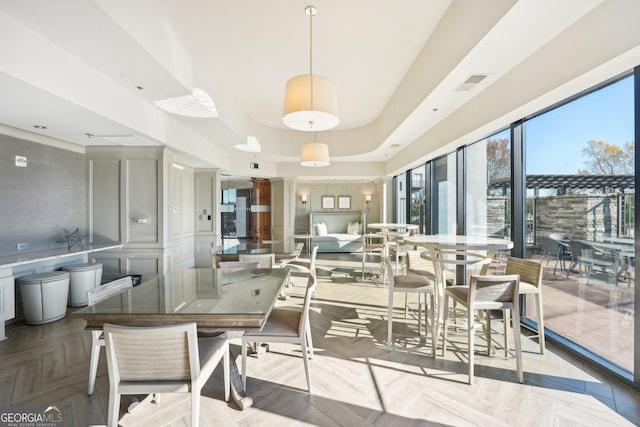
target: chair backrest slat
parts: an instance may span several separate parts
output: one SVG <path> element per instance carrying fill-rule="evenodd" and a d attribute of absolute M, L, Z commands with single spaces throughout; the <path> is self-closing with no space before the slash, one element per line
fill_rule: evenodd
<path fill-rule="evenodd" d="M 243 269 L 260 268 L 261 263 L 257 261 L 246 262 L 236 261 L 226 261 L 218 263 L 218 268 Z"/>
<path fill-rule="evenodd" d="M 470 286 L 469 299 L 474 301 L 474 306 L 481 305 L 488 303 L 508 303 L 512 304 L 518 299 L 519 283 L 519 275 L 489 276 L 479 276 L 471 275 Z"/>
<path fill-rule="evenodd" d="M 114 295 L 118 294 L 133 286 L 132 283 L 132 279 L 129 275 L 128 276 L 109 282 L 95 288 L 93 288 L 87 291 L 88 305 L 93 305 L 109 298 Z"/>
<path fill-rule="evenodd" d="M 542 283 L 543 265 L 539 262 L 531 260 L 512 257 L 508 257 L 506 262 L 505 273 L 507 275 L 511 275 L 518 274 L 520 277 L 520 281 L 531 284 L 537 287 L 540 287 Z"/>
<path fill-rule="evenodd" d="M 239 262 L 260 262 L 260 268 L 272 268 L 275 264 L 275 253 L 269 253 L 267 254 L 239 254 Z"/>
<path fill-rule="evenodd" d="M 191 360 L 197 361 L 197 332 L 195 323 L 184 324 L 158 327 L 128 327 L 105 324 L 104 331 L 107 348 L 107 357 L 111 359 L 110 363 L 114 364 L 120 381 L 176 381 L 189 380 L 197 377 L 200 365 L 192 366 Z M 190 356 L 190 345 L 195 354 Z"/>

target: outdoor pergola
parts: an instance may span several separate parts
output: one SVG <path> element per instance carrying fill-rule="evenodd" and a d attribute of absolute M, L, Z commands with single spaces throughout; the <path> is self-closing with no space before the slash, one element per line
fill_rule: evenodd
<path fill-rule="evenodd" d="M 536 192 L 541 189 L 554 189 L 558 190 L 558 194 L 565 194 L 568 189 L 600 189 L 604 193 L 617 191 L 622 192 L 626 190 L 635 188 L 635 175 L 584 175 L 580 174 L 564 175 L 540 174 L 542 175 L 526 175 L 527 189 L 532 189 Z M 489 184 L 491 189 L 503 189 L 503 191 L 510 187 L 510 181 L 508 178 L 493 181 Z"/>

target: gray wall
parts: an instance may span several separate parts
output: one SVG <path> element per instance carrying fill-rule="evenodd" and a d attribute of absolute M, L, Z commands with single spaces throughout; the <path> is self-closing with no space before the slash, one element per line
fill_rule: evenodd
<path fill-rule="evenodd" d="M 337 181 L 329 183 L 321 182 L 298 181 L 297 184 L 295 200 L 295 233 L 307 233 L 309 230 L 309 213 L 314 212 L 365 212 L 367 217 L 367 223 L 376 223 L 382 221 L 380 214 L 381 208 L 381 198 L 379 186 L 375 183 L 360 183 Z M 350 209 L 339 209 L 337 206 L 337 196 L 350 196 Z M 334 196 L 335 205 L 334 209 L 322 209 L 322 196 Z M 372 200 L 368 205 L 365 201 L 365 194 L 372 194 Z M 306 194 L 308 199 L 307 204 L 302 204 L 301 197 L 302 194 Z M 388 222 L 392 222 L 389 217 Z"/>
<path fill-rule="evenodd" d="M 66 247 L 66 243 L 57 241 L 64 238 L 64 229 L 72 231 L 79 227 L 81 234 L 86 234 L 86 202 L 85 157 L 81 154 L 27 141 L 0 134 L 0 256 L 15 254 L 17 243 L 25 241 L 28 245 L 27 252 L 49 249 L 56 247 Z M 28 157 L 28 167 L 24 168 L 15 166 L 15 155 Z"/>

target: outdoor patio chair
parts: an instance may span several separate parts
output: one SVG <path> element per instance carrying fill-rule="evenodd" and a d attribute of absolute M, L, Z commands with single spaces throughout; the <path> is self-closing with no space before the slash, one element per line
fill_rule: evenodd
<path fill-rule="evenodd" d="M 588 285 L 592 274 L 596 268 L 602 273 L 608 276 L 609 281 L 617 285 L 619 260 L 619 252 L 614 250 L 609 251 L 605 251 L 583 240 L 570 240 L 569 244 L 570 246 L 573 261 L 567 275 L 577 266 L 579 275 L 582 275 L 582 267 L 584 267 L 587 275 L 587 279 L 586 284 Z"/>
<path fill-rule="evenodd" d="M 558 263 L 561 263 L 561 269 L 566 271 L 565 261 L 567 260 L 571 261 L 572 257 L 571 253 L 561 241 L 548 237 L 541 237 L 541 247 L 543 254 L 541 262 L 542 262 L 546 259 L 548 265 L 550 259 L 555 259 L 553 273 L 555 276 Z"/>

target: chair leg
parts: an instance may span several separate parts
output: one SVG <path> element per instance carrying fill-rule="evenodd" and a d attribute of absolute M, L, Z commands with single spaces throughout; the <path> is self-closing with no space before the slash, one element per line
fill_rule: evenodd
<path fill-rule="evenodd" d="M 537 315 L 538 325 L 538 336 L 540 349 L 540 353 L 543 354 L 545 353 L 545 337 L 544 326 L 543 307 L 542 294 L 539 292 L 535 294 Z"/>
<path fill-rule="evenodd" d="M 468 337 L 468 384 L 473 384 L 474 372 L 474 336 L 475 338 L 474 324 L 475 320 L 474 319 L 473 313 L 469 310 L 468 317 L 467 333 Z"/>
<path fill-rule="evenodd" d="M 419 338 L 422 334 L 421 334 L 422 314 L 422 310 L 421 295 L 422 294 L 418 293 L 418 334 Z"/>
<path fill-rule="evenodd" d="M 404 316 L 406 320 L 408 317 L 408 293 L 405 293 L 405 302 L 404 304 L 405 312 Z"/>
<path fill-rule="evenodd" d="M 522 359 L 521 338 L 520 319 L 516 315 L 515 310 L 511 310 L 512 314 L 512 323 L 514 331 L 514 339 L 516 351 L 516 364 L 518 379 L 518 383 L 523 383 L 523 370 Z"/>
<path fill-rule="evenodd" d="M 387 335 L 387 347 L 388 351 L 393 350 L 392 329 L 393 319 L 393 306 L 394 300 L 392 291 L 389 291 L 388 302 L 388 323 L 387 330 L 388 328 Z"/>
<path fill-rule="evenodd" d="M 446 346 L 447 338 L 446 338 L 449 321 L 449 314 L 448 316 L 449 310 L 449 297 L 445 295 L 444 304 L 444 309 L 442 327 L 442 342 L 443 340 L 442 351 L 441 356 L 444 357 L 446 349 Z"/>
<path fill-rule="evenodd" d="M 231 384 L 230 386 L 230 358 L 231 356 L 227 342 L 227 347 L 225 353 L 223 357 L 223 370 L 224 392 L 224 397 L 225 401 L 229 401 Z"/>
<path fill-rule="evenodd" d="M 247 354 L 247 343 L 243 338 L 241 347 L 242 361 L 242 375 L 243 391 L 247 392 L 246 391 L 246 376 Z"/>
<path fill-rule="evenodd" d="M 108 413 L 108 421 L 107 423 L 108 427 L 117 427 L 119 419 L 119 415 L 120 401 L 121 397 L 120 393 L 117 393 L 114 386 L 111 386 L 109 394 Z"/>
<path fill-rule="evenodd" d="M 301 342 L 303 357 L 304 364 L 306 377 L 308 388 L 308 392 L 312 394 L 312 390 L 310 374 L 309 359 L 306 346 L 306 341 L 305 337 L 301 337 Z"/>
<path fill-rule="evenodd" d="M 508 339 L 509 321 L 510 317 L 509 314 L 510 310 L 503 310 L 504 336 L 504 352 L 505 358 L 509 356 L 508 351 Z"/>
<path fill-rule="evenodd" d="M 98 365 L 99 361 L 100 349 L 101 345 L 99 343 L 101 331 L 92 331 L 92 346 L 91 353 L 89 374 L 88 391 L 88 395 L 92 395 L 94 391 Z"/>
<path fill-rule="evenodd" d="M 311 324 L 307 323 L 306 332 L 307 347 L 308 347 L 310 356 L 310 360 L 314 358 L 314 351 L 311 332 L 310 325 Z"/>
<path fill-rule="evenodd" d="M 192 405 L 191 410 L 192 427 L 199 427 L 200 399 L 200 389 L 196 387 L 196 388 L 191 390 Z"/>
<path fill-rule="evenodd" d="M 492 340 L 492 335 L 491 316 L 489 310 L 487 310 L 485 314 L 486 320 L 486 326 L 485 324 L 486 330 L 487 351 L 487 355 L 491 355 L 493 349 Z"/>
<path fill-rule="evenodd" d="M 435 295 L 430 293 L 431 318 L 430 316 L 430 327 L 432 346 L 432 357 L 435 358 L 436 354 L 437 341 L 436 330 L 436 316 Z"/>

